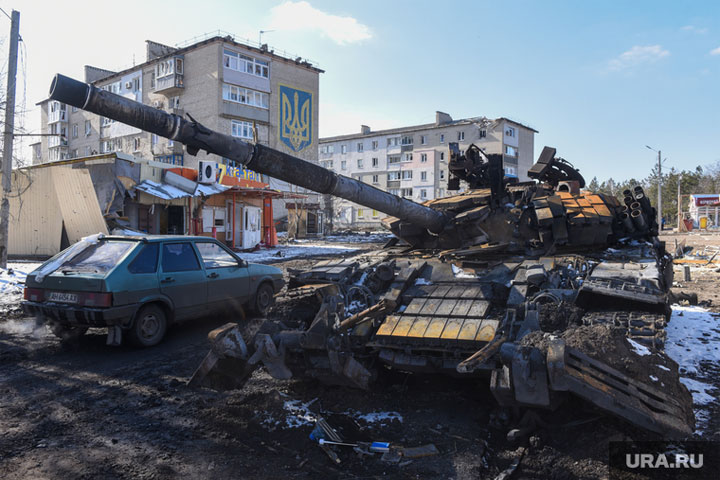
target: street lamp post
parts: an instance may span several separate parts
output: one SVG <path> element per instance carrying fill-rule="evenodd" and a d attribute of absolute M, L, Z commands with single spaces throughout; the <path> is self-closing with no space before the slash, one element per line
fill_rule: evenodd
<path fill-rule="evenodd" d="M 658 191 L 657 214 L 657 221 L 659 230 L 662 231 L 662 167 L 661 152 L 660 150 L 656 150 L 646 144 L 646 148 L 657 152 L 658 156 Z"/>

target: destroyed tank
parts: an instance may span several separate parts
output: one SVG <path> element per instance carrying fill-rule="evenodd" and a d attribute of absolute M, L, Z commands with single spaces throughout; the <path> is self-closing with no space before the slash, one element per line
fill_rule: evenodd
<path fill-rule="evenodd" d="M 387 214 L 382 223 L 395 235 L 384 248 L 354 257 L 323 261 L 305 271 L 292 271 L 288 289 L 280 297 L 273 314 L 254 328 L 232 322 L 210 333 L 211 350 L 190 381 L 191 385 L 212 379 L 234 387 L 241 386 L 255 369 L 263 366 L 274 378 L 308 377 L 367 390 L 387 367 L 407 372 L 441 373 L 486 382 L 499 405 L 553 410 L 572 395 L 638 427 L 668 437 L 684 437 L 693 433 L 694 419 L 687 390 L 680 383 L 674 363 L 662 389 L 647 381 L 649 373 L 637 351 L 662 352 L 669 315 L 669 287 L 672 283 L 672 258 L 659 240 L 656 212 L 640 187 L 625 191 L 623 202 L 612 196 L 584 191 L 585 181 L 576 169 L 547 146 L 528 173 L 531 181 L 521 182 L 504 176 L 502 155 L 486 154 L 473 144 L 464 152 L 450 143 L 449 190 L 463 189 L 462 193 L 418 204 L 271 148 L 213 131 L 196 122 L 133 101 L 58 74 L 51 85 L 50 98 L 185 144 L 190 155 L 202 150 L 236 161 L 254 171 L 321 193 L 336 196 Z M 593 350 L 599 332 L 617 341 Z"/>

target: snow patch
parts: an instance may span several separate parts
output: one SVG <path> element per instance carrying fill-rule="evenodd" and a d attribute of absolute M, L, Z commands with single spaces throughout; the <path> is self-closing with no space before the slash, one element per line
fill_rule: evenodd
<path fill-rule="evenodd" d="M 361 414 L 359 411 L 349 410 L 343 414 L 351 416 L 356 419 L 361 420 L 367 423 L 375 423 L 384 424 L 389 423 L 395 420 L 402 422 L 403 418 L 400 413 L 391 411 L 373 412 L 365 414 Z"/>
<path fill-rule="evenodd" d="M 671 369 L 667 367 L 666 367 L 663 365 L 655 365 L 659 368 L 666 371 L 671 371 Z"/>
<path fill-rule="evenodd" d="M 291 246 L 283 246 L 267 249 L 262 249 L 252 252 L 239 252 L 238 256 L 247 261 L 253 263 L 267 263 L 283 259 L 288 259 L 331 254 L 342 254 L 354 252 L 359 248 L 348 247 L 339 245 L 328 245 L 317 243 L 306 243 L 304 244 L 294 244 Z"/>
<path fill-rule="evenodd" d="M 16 262 L 7 263 L 7 269 L 0 269 L 0 305 L 9 305 L 16 304 L 22 300 L 23 289 L 27 275 L 39 267 L 42 264 L 38 262 Z"/>
<path fill-rule="evenodd" d="M 654 376 L 655 375 L 650 375 L 649 377 L 652 381 L 657 382 L 659 380 L 658 377 Z"/>
<path fill-rule="evenodd" d="M 432 285 L 432 283 L 431 281 L 424 278 L 418 278 L 415 283 L 416 286 L 427 285 Z"/>
<path fill-rule="evenodd" d="M 639 355 L 642 356 L 650 355 L 652 353 L 651 352 L 648 348 L 641 344 L 629 338 L 627 340 L 630 344 L 634 352 Z"/>
<path fill-rule="evenodd" d="M 715 396 L 710 393 L 717 389 L 712 385 L 689 378 L 681 377 L 680 380 L 688 389 L 692 395 L 694 405 L 706 405 L 715 401 Z"/>
<path fill-rule="evenodd" d="M 463 269 L 453 264 L 451 264 L 452 269 L 453 273 L 456 278 L 477 278 L 477 275 L 474 274 L 466 271 Z"/>
<path fill-rule="evenodd" d="M 314 413 L 310 411 L 309 406 L 315 402 L 317 398 L 316 398 L 304 403 L 299 400 L 285 400 L 283 408 L 290 413 L 286 416 L 285 423 L 286 428 L 298 428 L 303 426 L 314 425 L 317 419 Z"/>

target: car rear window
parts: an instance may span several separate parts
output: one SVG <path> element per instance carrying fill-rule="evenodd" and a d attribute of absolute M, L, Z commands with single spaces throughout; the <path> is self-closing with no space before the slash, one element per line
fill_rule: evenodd
<path fill-rule="evenodd" d="M 157 272 L 157 265 L 159 246 L 157 243 L 151 243 L 144 246 L 141 251 L 128 267 L 129 272 L 134 274 L 153 273 Z"/>
<path fill-rule="evenodd" d="M 111 240 L 113 241 L 100 241 L 94 244 L 91 244 L 81 252 L 62 264 L 58 270 L 62 272 L 79 272 L 106 273 L 114 267 L 133 246 L 137 244 L 136 242 Z"/>
<path fill-rule="evenodd" d="M 163 245 L 162 264 L 163 272 L 178 272 L 185 271 L 200 270 L 200 266 L 196 255 L 190 243 L 172 243 Z"/>

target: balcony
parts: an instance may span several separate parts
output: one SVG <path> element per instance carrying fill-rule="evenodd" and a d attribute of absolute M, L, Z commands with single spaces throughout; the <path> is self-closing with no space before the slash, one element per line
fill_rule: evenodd
<path fill-rule="evenodd" d="M 387 183 L 387 187 L 388 189 L 395 188 L 400 188 L 401 184 L 401 181 L 399 180 L 388 180 Z"/>
<path fill-rule="evenodd" d="M 167 96 L 175 95 L 184 89 L 184 79 L 182 74 L 171 74 L 155 79 L 155 86 L 150 90 L 154 93 L 162 94 Z"/>
<path fill-rule="evenodd" d="M 60 122 L 67 122 L 67 110 L 55 110 L 57 111 L 49 112 L 48 115 L 48 124 L 50 124 Z"/>
<path fill-rule="evenodd" d="M 49 137 L 48 138 L 48 148 L 62 147 L 66 147 L 68 146 L 68 142 L 66 138 L 61 136 L 51 136 Z"/>

